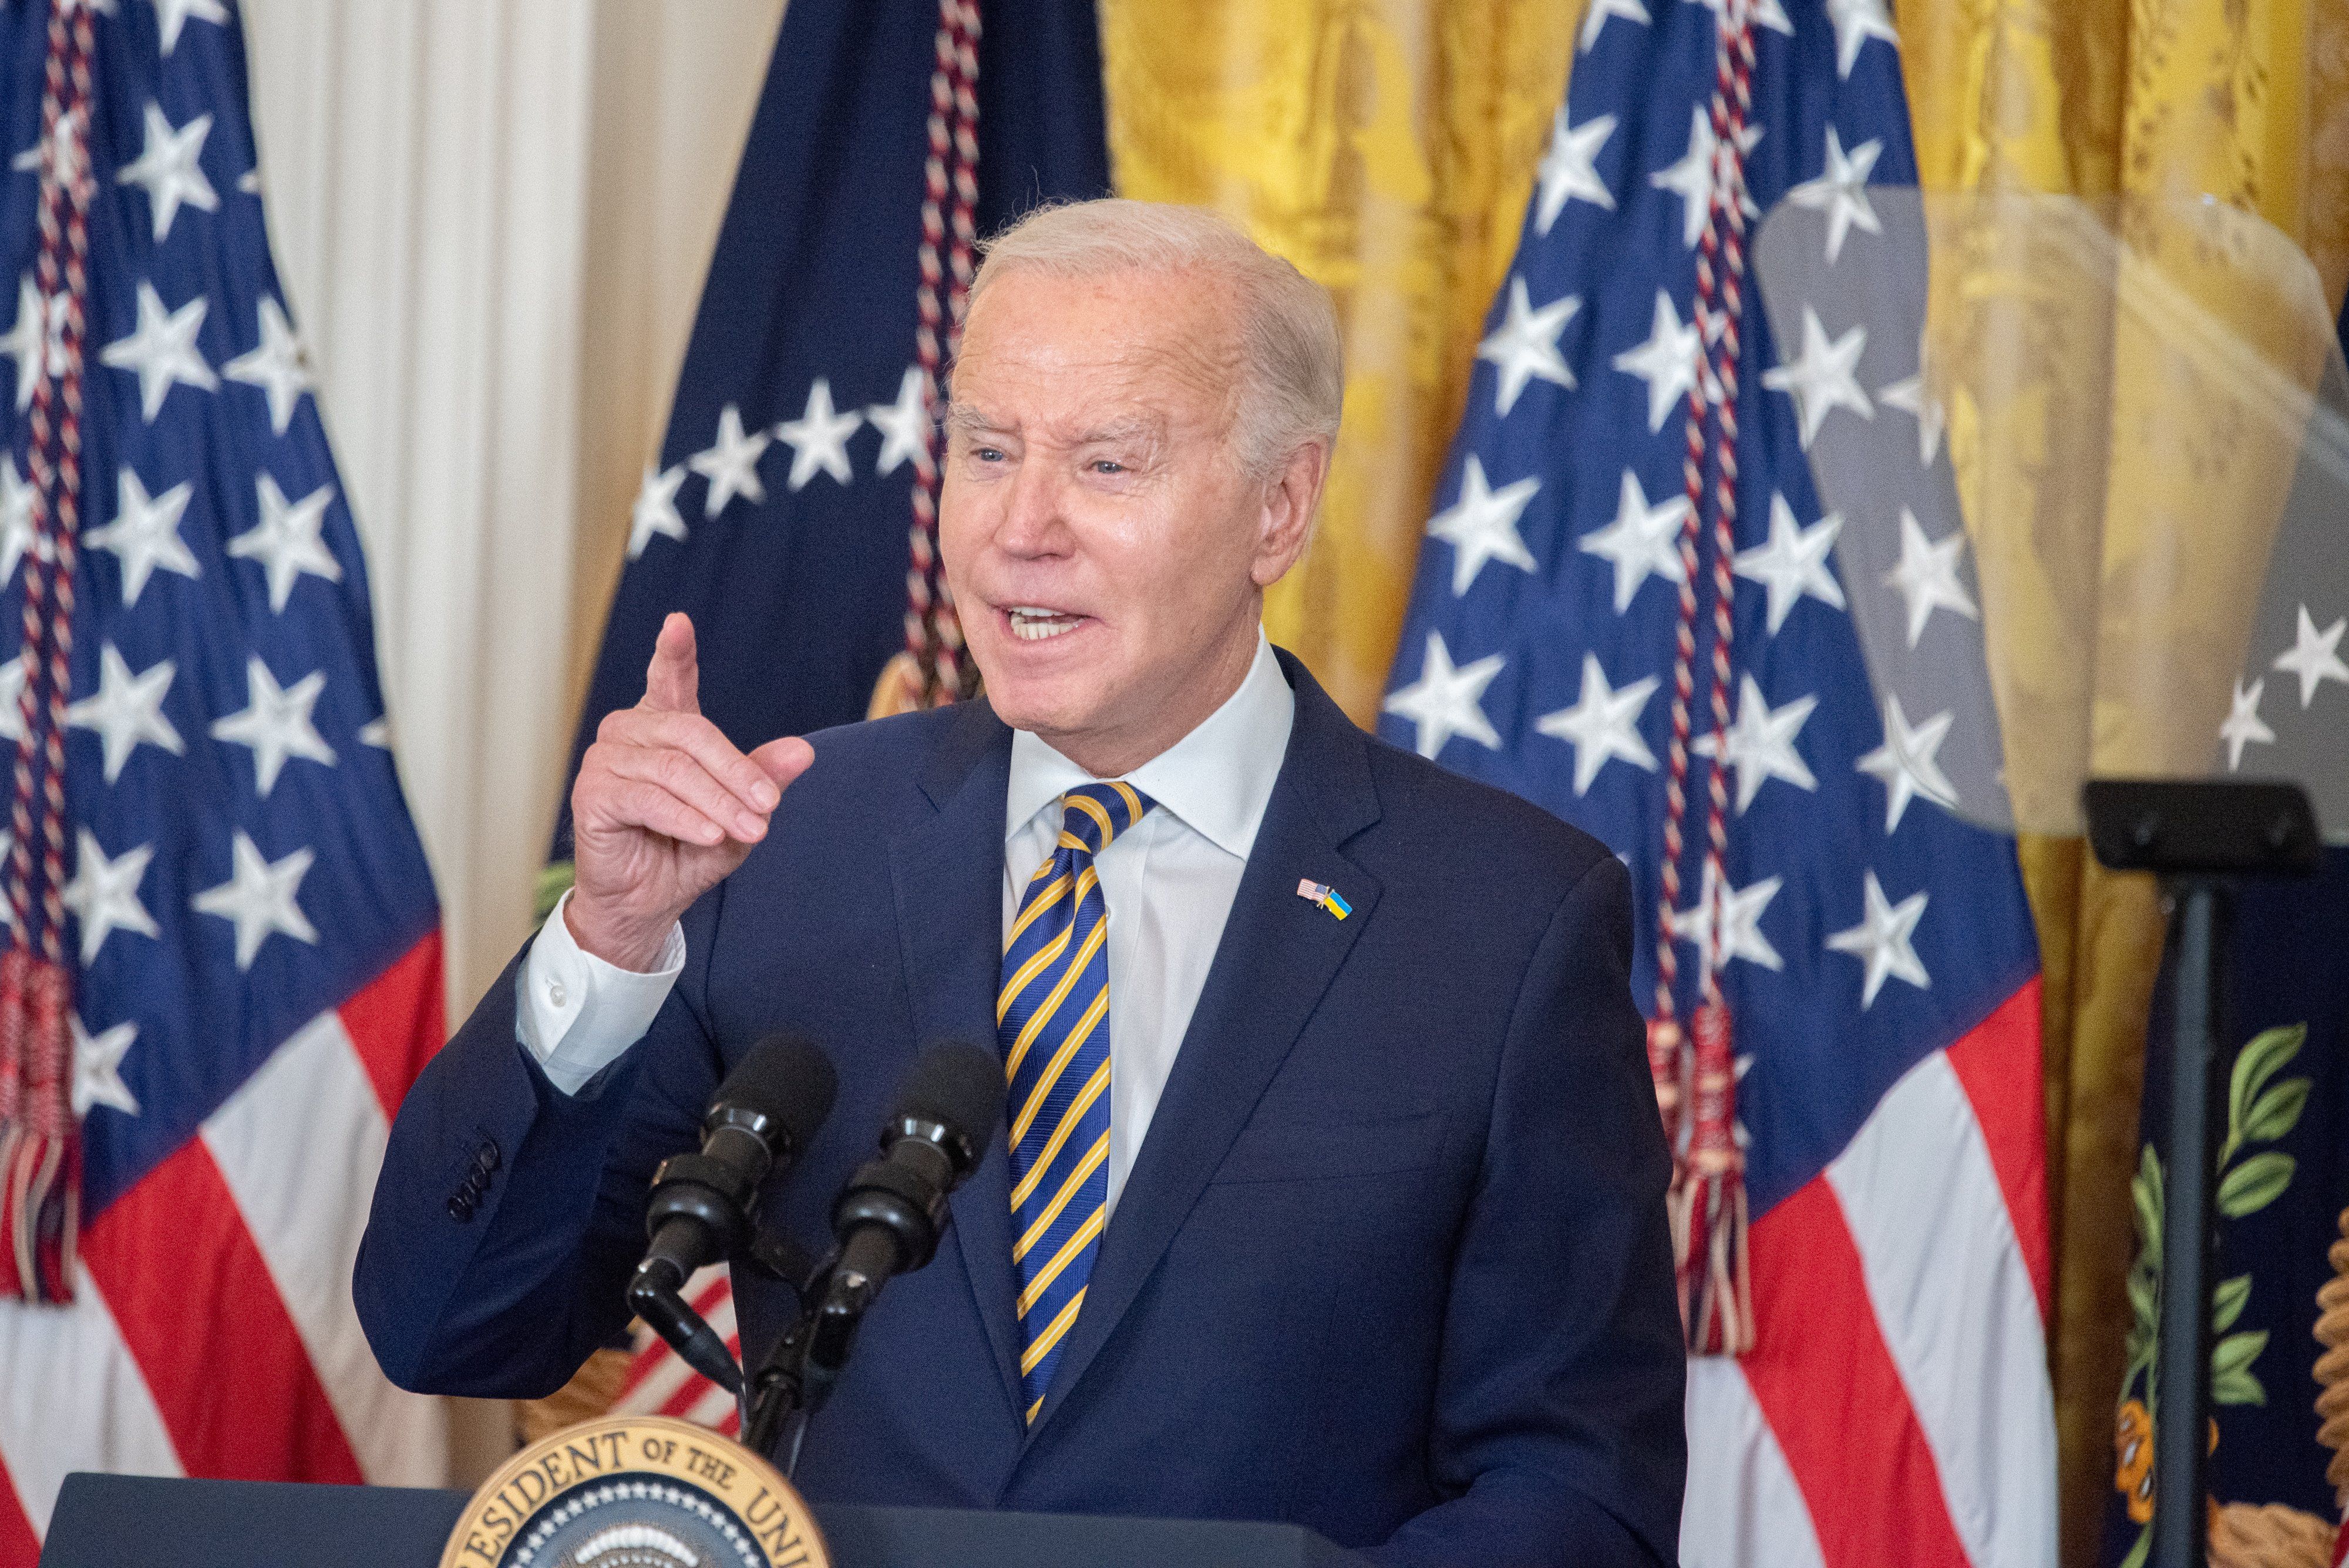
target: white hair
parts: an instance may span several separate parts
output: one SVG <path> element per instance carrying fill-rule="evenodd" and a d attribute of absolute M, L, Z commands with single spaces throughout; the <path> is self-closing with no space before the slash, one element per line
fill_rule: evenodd
<path fill-rule="evenodd" d="M 987 242 L 968 298 L 972 306 L 994 279 L 1011 270 L 1029 270 L 1062 277 L 1092 277 L 1128 270 L 1164 275 L 1198 269 L 1227 280 L 1237 296 L 1242 380 L 1233 423 L 1238 461 L 1252 478 L 1270 479 L 1304 446 L 1319 444 L 1326 457 L 1337 441 L 1343 396 L 1342 350 L 1335 306 L 1328 292 L 1287 260 L 1262 248 L 1237 223 L 1210 209 L 1124 199 L 1103 199 L 1040 207 Z"/>

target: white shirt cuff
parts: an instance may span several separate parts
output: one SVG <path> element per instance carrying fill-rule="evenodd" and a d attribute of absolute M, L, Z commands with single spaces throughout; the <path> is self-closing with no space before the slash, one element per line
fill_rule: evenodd
<path fill-rule="evenodd" d="M 565 892 L 533 942 L 519 978 L 517 1032 L 522 1044 L 538 1061 L 550 1081 L 565 1095 L 574 1095 L 644 1036 L 683 969 L 688 955 L 681 925 L 673 926 L 654 971 L 626 971 L 582 950 L 570 931 L 564 916 L 570 894 Z"/>

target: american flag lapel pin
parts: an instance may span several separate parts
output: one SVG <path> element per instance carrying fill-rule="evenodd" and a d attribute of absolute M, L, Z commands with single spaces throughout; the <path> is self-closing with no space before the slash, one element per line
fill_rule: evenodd
<path fill-rule="evenodd" d="M 1351 906 L 1332 888 L 1308 878 L 1300 880 L 1297 891 L 1299 897 L 1321 908 L 1340 920 L 1346 919 L 1351 912 Z"/>

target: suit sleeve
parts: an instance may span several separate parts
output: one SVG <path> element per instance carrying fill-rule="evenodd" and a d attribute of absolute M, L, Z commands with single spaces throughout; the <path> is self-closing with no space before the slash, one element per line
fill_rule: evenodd
<path fill-rule="evenodd" d="M 664 1155 L 691 1147 L 722 1066 L 705 1012 L 721 883 L 686 914 L 687 967 L 643 1038 L 574 1096 L 558 1090 L 517 1037 L 517 989 L 529 949 L 517 956 L 410 1089 L 393 1127 L 353 1277 L 354 1303 L 378 1361 L 392 1382 L 413 1392 L 489 1397 L 540 1397 L 554 1391 L 629 1321 L 623 1291 L 645 1244 L 643 1218 L 652 1168 Z"/>
<path fill-rule="evenodd" d="M 1670 1162 L 1645 1062 L 1642 1021 L 1630 996 L 1630 903 L 1627 872 L 1609 856 L 1586 873 L 1557 909 L 1526 973 L 1503 1048 L 1479 1183 L 1454 1257 L 1432 1423 L 1431 1479 L 1451 1499 L 1411 1521 L 1371 1556 L 1386 1563 L 1644 1565 L 1674 1563 L 1685 1466 L 1682 1341 L 1674 1292 L 1666 1204 Z"/>

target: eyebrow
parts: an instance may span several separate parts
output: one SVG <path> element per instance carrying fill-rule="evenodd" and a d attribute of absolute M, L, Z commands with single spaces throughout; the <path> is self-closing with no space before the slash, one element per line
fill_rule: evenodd
<path fill-rule="evenodd" d="M 1155 445 L 1164 436 L 1164 421 L 1140 416 L 1119 420 L 1081 431 L 1071 444 L 1080 446 L 1133 441 Z M 1010 429 L 968 402 L 951 401 L 945 417 L 947 431 L 968 435 L 982 433 L 1008 433 Z"/>

